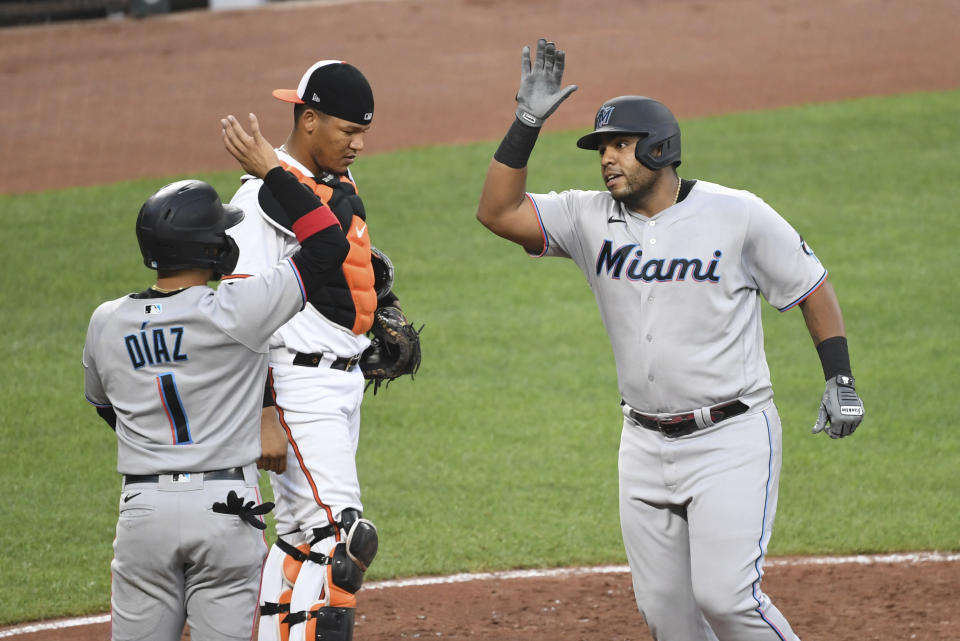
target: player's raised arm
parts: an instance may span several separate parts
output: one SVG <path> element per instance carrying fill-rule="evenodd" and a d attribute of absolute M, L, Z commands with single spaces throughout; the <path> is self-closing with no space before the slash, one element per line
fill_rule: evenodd
<path fill-rule="evenodd" d="M 308 300 L 321 289 L 331 275 L 341 266 L 349 251 L 349 245 L 335 213 L 311 191 L 303 186 L 294 175 L 283 169 L 272 146 L 261 134 L 256 117 L 252 112 L 249 116 L 252 134 L 247 134 L 235 117 L 231 115 L 221 120 L 224 145 L 247 172 L 263 180 L 283 209 L 287 219 L 275 221 L 294 232 L 301 248 L 292 258 L 303 278 Z"/>
<path fill-rule="evenodd" d="M 564 51 L 557 49 L 554 43 L 540 39 L 532 66 L 529 46 L 522 49 L 521 82 L 517 95 L 516 119 L 496 151 L 490 164 L 477 210 L 477 220 L 496 234 L 521 245 L 535 254 L 543 249 L 542 234 L 533 204 L 525 196 L 527 170 L 526 166 L 544 121 L 554 112 L 561 102 L 577 89 L 576 84 L 561 88 L 565 57 Z"/>

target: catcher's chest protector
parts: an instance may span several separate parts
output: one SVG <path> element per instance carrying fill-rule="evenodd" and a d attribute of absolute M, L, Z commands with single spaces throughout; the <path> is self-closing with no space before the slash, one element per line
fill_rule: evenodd
<path fill-rule="evenodd" d="M 358 335 L 366 333 L 372 326 L 374 313 L 377 307 L 377 297 L 374 285 L 375 279 L 371 259 L 371 245 L 366 220 L 355 214 L 351 218 L 346 234 L 350 249 L 342 267 L 342 271 L 353 305 L 355 313 L 351 329 L 353 333 Z M 282 166 L 297 177 L 299 181 L 309 188 L 326 204 L 330 203 L 333 193 L 333 188 L 325 184 L 319 183 L 313 178 L 305 175 L 295 168 L 281 161 Z M 345 176 L 340 176 L 340 181 L 349 185 L 356 191 L 356 184 Z"/>

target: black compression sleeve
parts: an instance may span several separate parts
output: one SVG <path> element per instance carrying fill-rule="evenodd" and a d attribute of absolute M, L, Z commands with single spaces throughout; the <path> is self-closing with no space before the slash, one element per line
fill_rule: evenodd
<path fill-rule="evenodd" d="M 849 358 L 847 341 L 844 336 L 836 336 L 824 340 L 816 346 L 817 351 L 822 364 L 825 380 L 829 380 L 839 374 L 843 374 L 852 377 L 851 367 Z"/>
<path fill-rule="evenodd" d="M 525 168 L 537 140 L 540 131 L 540 127 L 532 127 L 523 124 L 516 118 L 492 158 L 503 164 L 515 169 Z"/>

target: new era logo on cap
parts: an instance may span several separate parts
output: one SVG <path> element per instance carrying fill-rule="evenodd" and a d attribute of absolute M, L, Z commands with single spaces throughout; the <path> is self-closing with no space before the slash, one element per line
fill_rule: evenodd
<path fill-rule="evenodd" d="M 272 92 L 273 96 L 281 100 L 298 104 L 306 104 L 320 112 L 359 124 L 369 124 L 373 118 L 374 104 L 372 91 L 368 82 L 361 72 L 354 66 L 339 60 L 323 60 L 314 64 L 304 73 L 296 90 L 278 89 Z"/>

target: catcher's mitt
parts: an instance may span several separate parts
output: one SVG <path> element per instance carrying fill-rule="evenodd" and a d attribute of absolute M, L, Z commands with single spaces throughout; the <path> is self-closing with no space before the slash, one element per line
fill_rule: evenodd
<path fill-rule="evenodd" d="M 423 328 L 415 329 L 397 307 L 380 307 L 375 312 L 373 325 L 370 331 L 373 335 L 371 344 L 364 352 L 359 363 L 364 376 L 374 387 L 374 395 L 380 386 L 406 374 L 413 376 L 420 366 L 421 352 L 419 335 Z"/>

